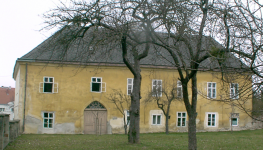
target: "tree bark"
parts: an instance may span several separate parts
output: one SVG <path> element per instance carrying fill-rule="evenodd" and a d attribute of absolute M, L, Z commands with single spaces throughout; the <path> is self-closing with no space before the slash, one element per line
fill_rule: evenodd
<path fill-rule="evenodd" d="M 167 111 L 165 117 L 166 115 L 166 134 L 169 134 L 169 114 L 170 106 L 171 102 L 169 102 L 167 107 Z"/>
<path fill-rule="evenodd" d="M 196 113 L 197 97 L 197 81 L 196 74 L 194 74 L 191 80 L 192 82 L 192 101 L 191 106 L 188 112 L 189 119 L 188 130 L 188 149 L 191 150 L 196 150 L 197 148 L 196 130 Z"/>
<path fill-rule="evenodd" d="M 166 120 L 166 134 L 169 134 L 169 128 L 168 124 L 169 120 L 169 115 L 167 113 Z"/>
<path fill-rule="evenodd" d="M 196 150 L 197 148 L 196 130 L 196 115 L 197 97 L 197 81 L 196 74 L 193 74 L 191 81 L 192 81 L 192 88 L 191 86 L 192 92 L 192 100 L 190 104 L 188 93 L 188 80 L 182 80 L 183 92 L 183 97 L 185 105 L 189 119 L 188 126 L 188 149 L 191 150 Z"/>
<path fill-rule="evenodd" d="M 188 149 L 191 150 L 196 150 L 197 148 L 196 130 L 196 112 L 193 112 L 193 110 L 190 114 L 188 113 L 189 118 L 188 129 Z"/>
<path fill-rule="evenodd" d="M 134 83 L 133 81 L 134 86 L 131 97 L 131 101 L 130 116 L 130 124 L 128 136 L 128 142 L 133 144 L 136 143 L 140 143 L 139 135 L 140 133 L 140 96 L 141 80 L 140 67 L 140 63 L 138 59 L 136 62 L 135 60 L 135 65 L 134 65 L 136 73 L 134 76 Z"/>

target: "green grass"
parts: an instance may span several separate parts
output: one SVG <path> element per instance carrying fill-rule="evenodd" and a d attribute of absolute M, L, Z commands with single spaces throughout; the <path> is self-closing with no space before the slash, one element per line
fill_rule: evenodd
<path fill-rule="evenodd" d="M 141 144 L 128 144 L 127 139 L 127 135 L 114 134 L 112 135 L 103 135 L 99 136 L 93 135 L 55 135 L 41 134 L 42 135 L 35 134 L 24 134 L 18 137 L 14 142 L 9 144 L 6 148 L 6 150 L 23 150 L 54 149 L 63 150 L 92 149 L 96 150 L 103 149 L 144 149 L 187 149 L 188 144 L 187 141 L 188 133 L 170 133 L 168 136 L 164 133 L 151 133 L 147 134 L 141 134 L 140 137 Z M 229 132 L 209 132 L 197 133 L 198 149 L 205 149 L 209 150 L 220 149 L 238 149 L 238 150 L 242 149 L 246 150 L 255 149 L 263 149 L 263 129 L 259 130 L 253 130 Z"/>

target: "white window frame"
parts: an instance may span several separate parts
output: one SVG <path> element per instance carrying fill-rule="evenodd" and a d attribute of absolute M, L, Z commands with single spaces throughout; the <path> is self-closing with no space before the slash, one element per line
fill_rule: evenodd
<path fill-rule="evenodd" d="M 152 125 L 157 125 L 162 125 L 162 114 L 152 114 Z M 160 123 L 158 124 L 158 120 L 157 122 L 158 119 L 158 116 L 160 116 Z M 153 119 L 155 115 L 156 117 L 156 119 L 154 123 L 153 121 L 155 120 Z"/>
<path fill-rule="evenodd" d="M 128 123 L 128 117 L 130 117 L 130 115 L 129 110 L 125 110 L 125 114 L 124 112 L 125 116 L 125 120 L 128 127 L 130 123 L 130 118 Z"/>
<path fill-rule="evenodd" d="M 239 98 L 239 94 L 238 92 L 239 84 L 238 83 L 230 83 L 230 98 L 233 99 L 238 99 Z M 237 90 L 235 87 L 236 84 L 237 88 Z M 232 86 L 233 84 L 234 86 Z"/>
<path fill-rule="evenodd" d="M 153 79 L 152 82 L 152 96 L 155 96 L 162 97 L 162 80 L 158 79 Z M 160 93 L 156 94 L 155 92 L 154 94 L 154 88 L 156 92 L 158 87 L 156 86 L 160 86 Z M 161 82 L 161 85 L 158 85 L 158 81 L 159 82 Z M 154 82 L 157 83 L 157 85 L 154 85 Z"/>
<path fill-rule="evenodd" d="M 131 78 L 127 78 L 127 95 L 131 95 L 129 94 L 129 90 L 131 91 L 132 94 L 133 88 L 133 80 L 135 79 Z M 129 86 L 130 84 L 131 88 L 130 90 L 129 87 Z M 129 80 L 131 80 L 131 83 L 129 83 Z"/>
<path fill-rule="evenodd" d="M 43 128 L 46 129 L 54 129 L 54 122 L 55 118 L 54 114 L 55 116 L 54 112 L 42 112 L 43 114 L 42 113 L 43 117 Z M 48 120 L 47 125 L 47 127 L 45 127 L 45 119 L 47 119 Z M 52 120 L 52 124 L 52 128 L 49 127 L 49 124 L 51 124 L 49 121 Z M 45 113 L 49 114 L 48 115 L 48 117 L 45 117 Z M 50 114 L 52 114 L 52 117 L 50 117 Z"/>
<path fill-rule="evenodd" d="M 186 127 L 186 124 L 187 120 L 186 122 L 187 118 L 187 113 L 186 112 L 177 112 L 177 124 L 176 122 L 177 127 L 181 127 Z M 181 119 L 180 126 L 178 126 L 178 119 L 180 118 Z M 183 125 L 183 118 L 185 118 L 185 122 L 184 126 Z M 183 113 L 185 113 L 185 117 L 183 117 Z M 179 113 L 181 114 L 181 117 L 179 117 Z"/>
<path fill-rule="evenodd" d="M 178 80 L 177 83 L 177 97 L 182 98 L 183 97 L 182 84 L 180 80 Z M 180 91 L 181 91 L 180 96 L 179 93 Z M 180 89 L 180 90 L 179 90 L 179 89 Z"/>
<path fill-rule="evenodd" d="M 102 81 L 102 77 L 95 77 L 91 77 L 90 88 L 90 92 L 98 93 L 105 92 L 106 92 L 106 84 L 107 83 L 103 82 Z M 100 87 L 100 91 L 92 91 L 92 84 L 95 83 L 100 83 L 101 84 Z M 97 81 L 99 78 L 101 81 L 102 82 L 99 82 Z M 97 79 L 96 80 L 95 82 L 94 80 L 93 82 L 93 78 Z"/>
<path fill-rule="evenodd" d="M 216 93 L 216 82 L 207 82 L 207 97 L 211 99 L 215 99 L 216 97 L 217 91 Z M 211 93 L 211 98 L 209 95 L 209 90 Z M 211 87 L 209 87 L 209 84 L 211 84 Z M 213 87 L 213 83 L 215 86 L 215 87 Z M 213 91 L 214 89 L 214 93 Z"/>
<path fill-rule="evenodd" d="M 217 125 L 217 114 L 212 112 L 208 112 L 207 115 L 207 127 L 216 127 Z M 214 120 L 215 118 L 214 122 L 214 125 L 212 125 L 213 121 L 212 119 L 212 115 L 216 115 L 215 116 Z M 210 125 L 208 125 L 209 121 L 209 115 L 211 115 L 211 121 Z"/>
<path fill-rule="evenodd" d="M 4 112 L 5 110 L 5 108 L 0 108 L 0 112 Z"/>
<path fill-rule="evenodd" d="M 232 117 L 230 121 L 230 126 L 232 124 L 232 126 L 238 126 L 239 122 L 239 121 L 238 117 Z M 233 122 L 232 119 L 237 119 L 237 125 L 233 125 Z M 231 122 L 232 122 L 232 123 L 231 123 Z"/>
<path fill-rule="evenodd" d="M 40 82 L 39 85 L 39 93 L 58 93 L 58 83 L 55 83 L 54 77 L 52 77 L 44 76 L 43 78 L 43 82 Z M 45 83 L 51 83 L 52 85 L 52 92 L 44 92 L 44 89 Z M 45 81 L 46 77 L 48 80 L 48 82 Z M 53 82 L 50 82 L 50 80 L 51 78 Z"/>

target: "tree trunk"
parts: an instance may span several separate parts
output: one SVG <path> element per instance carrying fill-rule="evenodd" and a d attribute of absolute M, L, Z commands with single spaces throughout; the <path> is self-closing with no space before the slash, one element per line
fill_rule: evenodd
<path fill-rule="evenodd" d="M 192 101 L 190 109 L 188 111 L 189 120 L 188 129 L 188 149 L 191 150 L 196 150 L 197 148 L 196 130 L 196 113 L 197 97 L 197 82 L 196 73 L 192 78 L 192 89 L 191 87 L 192 91 Z"/>
<path fill-rule="evenodd" d="M 131 100 L 130 117 L 130 124 L 128 136 L 128 142 L 133 144 L 135 143 L 139 143 L 140 125 L 140 90 L 141 82 L 140 67 L 137 67 L 135 68 L 137 73 L 138 74 L 134 75 L 134 82 L 133 91 L 131 96 Z M 138 61 L 137 63 L 139 63 Z M 136 66 L 135 64 L 134 66 Z"/>
<path fill-rule="evenodd" d="M 196 150 L 197 148 L 196 130 L 196 113 L 194 112 L 190 112 L 192 113 L 188 114 L 189 118 L 188 129 L 188 149 L 191 150 Z"/>
<path fill-rule="evenodd" d="M 166 134 L 169 134 L 169 113 L 171 101 L 168 103 L 167 110 L 165 117 L 166 115 Z"/>
<path fill-rule="evenodd" d="M 167 112 L 166 119 L 166 134 L 169 134 L 169 128 L 168 124 L 169 120 L 169 114 Z"/>
<path fill-rule="evenodd" d="M 182 80 L 183 92 L 183 97 L 185 105 L 188 115 L 189 119 L 188 126 L 188 149 L 191 150 L 196 150 L 197 148 L 196 130 L 196 114 L 197 96 L 197 82 L 196 75 L 193 75 L 192 80 L 191 78 L 192 84 L 192 88 L 191 86 L 192 92 L 192 100 L 190 104 L 188 93 L 188 84 L 187 80 Z"/>

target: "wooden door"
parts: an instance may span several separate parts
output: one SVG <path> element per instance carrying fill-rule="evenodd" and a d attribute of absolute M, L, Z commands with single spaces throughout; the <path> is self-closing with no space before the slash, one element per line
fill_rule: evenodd
<path fill-rule="evenodd" d="M 107 111 L 105 110 L 87 110 L 87 108 L 84 112 L 84 134 L 107 134 Z"/>

